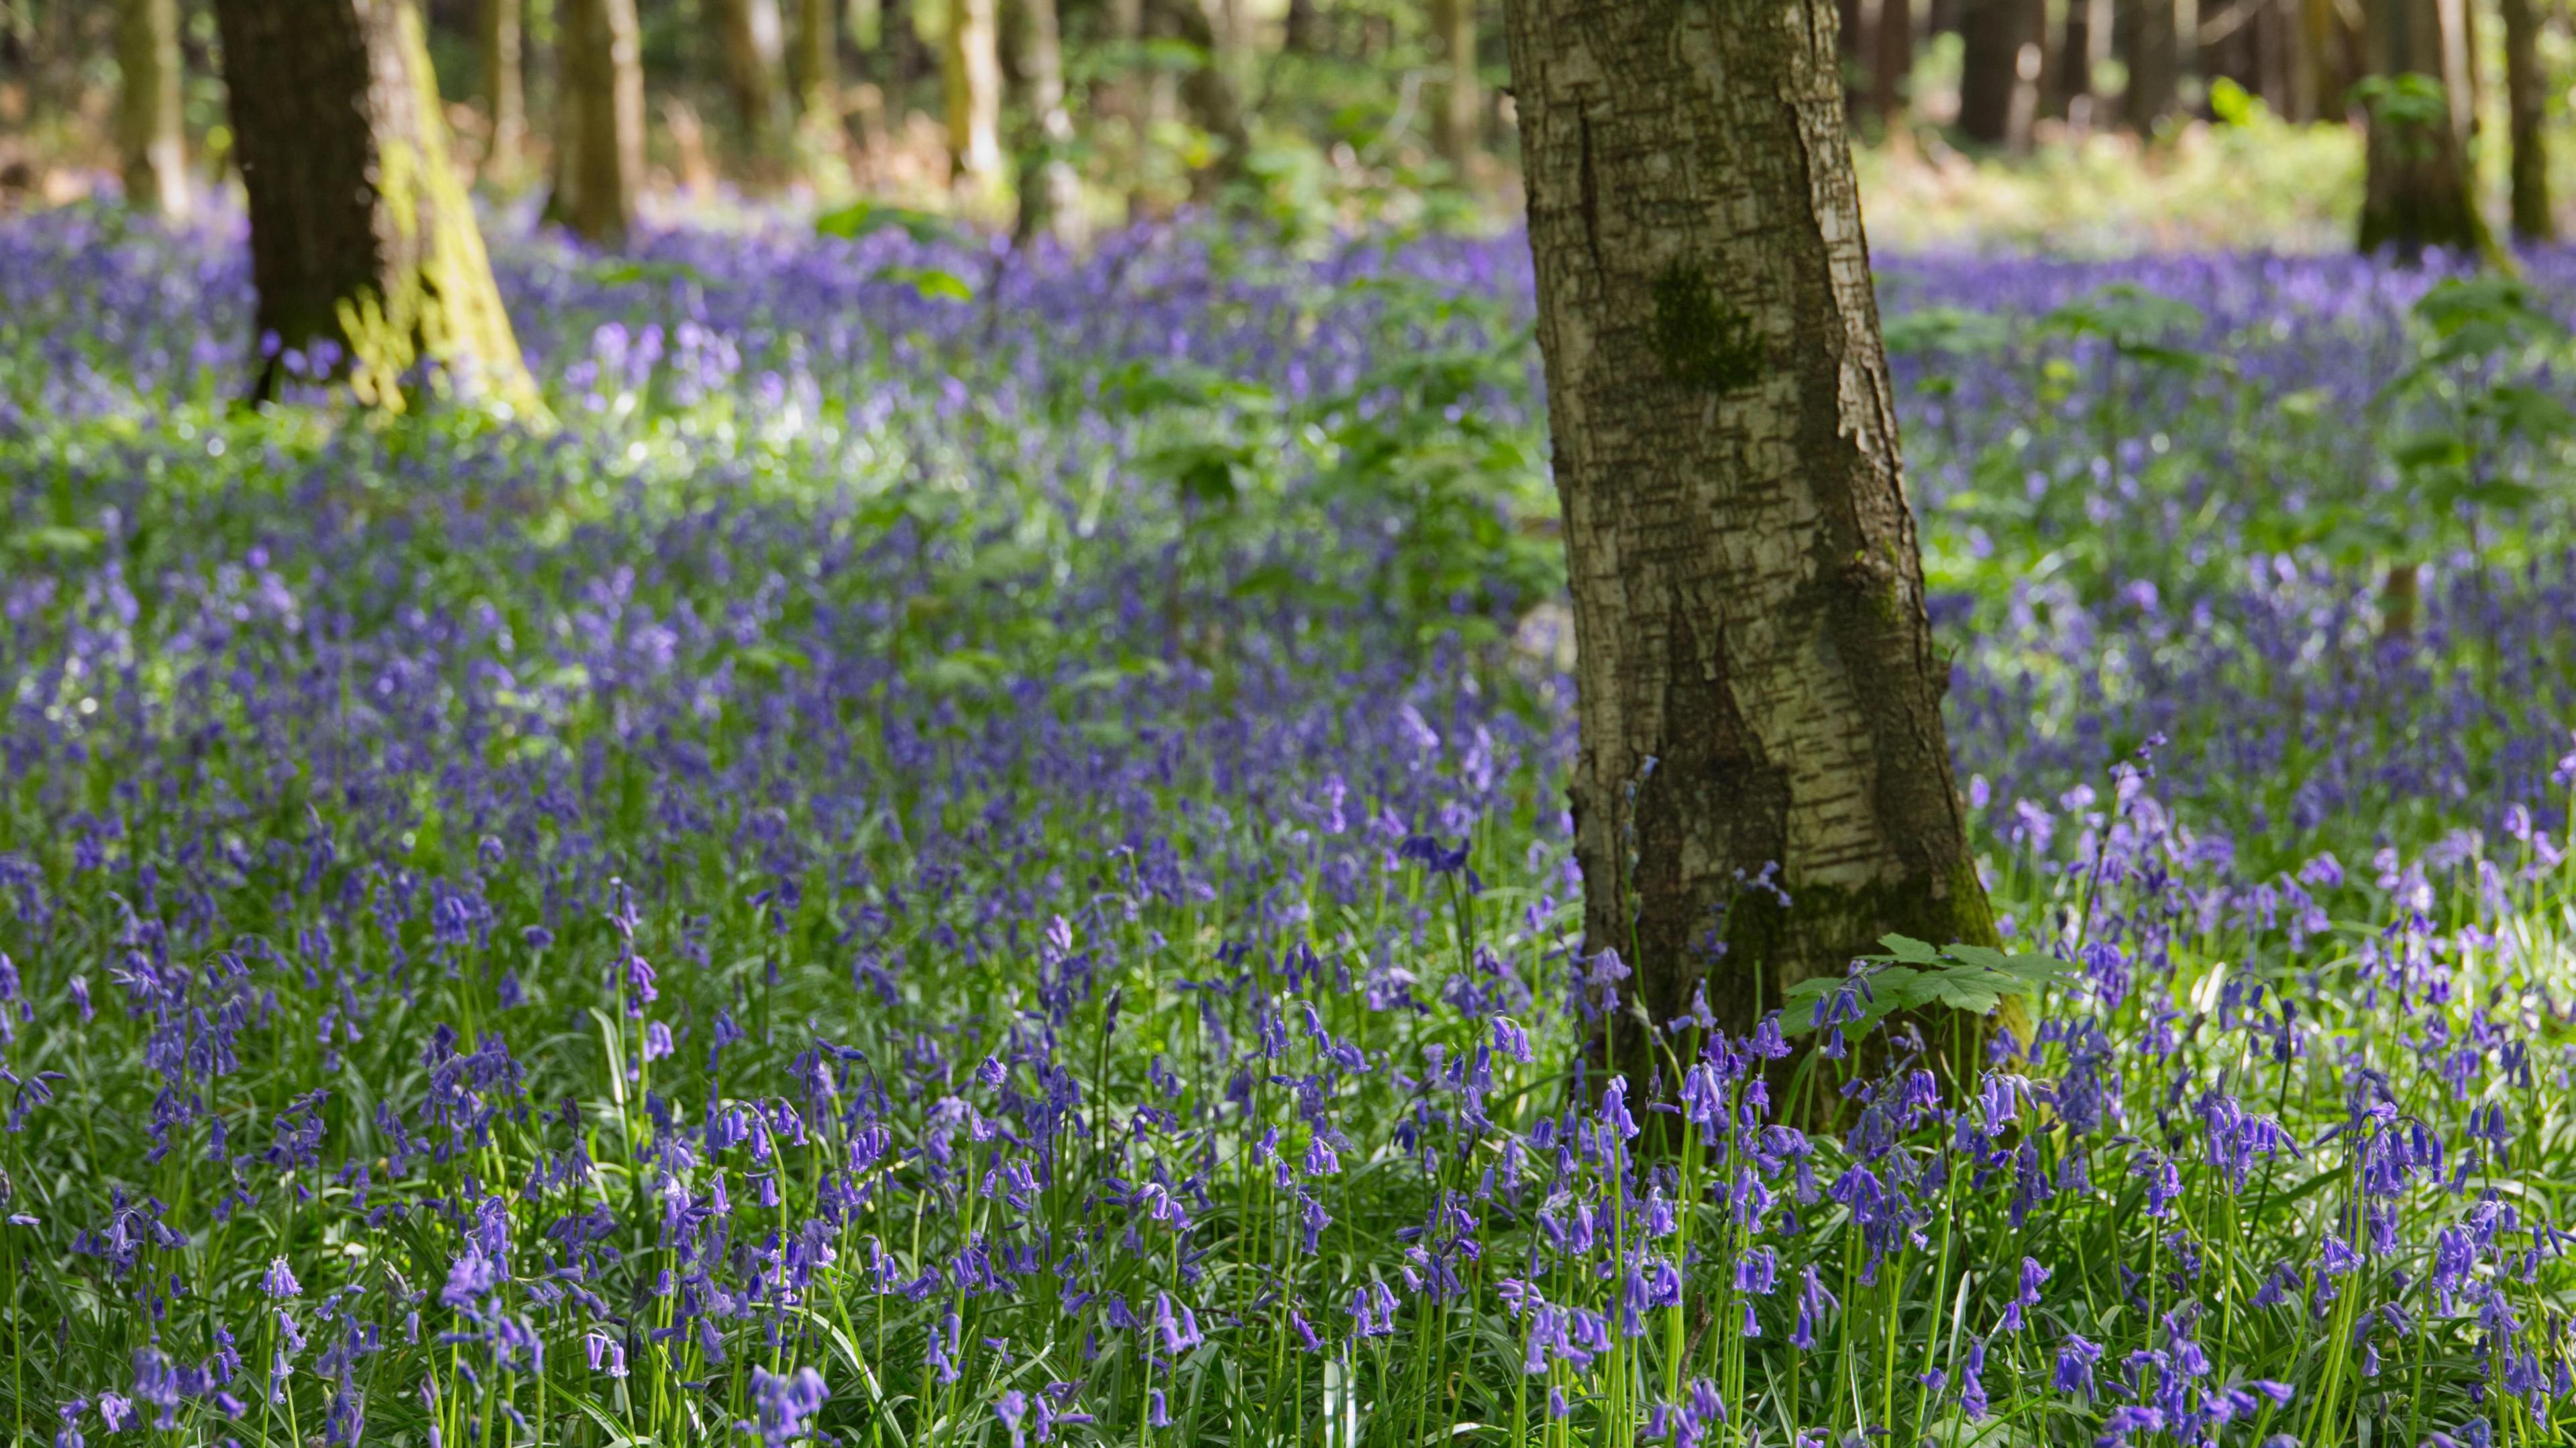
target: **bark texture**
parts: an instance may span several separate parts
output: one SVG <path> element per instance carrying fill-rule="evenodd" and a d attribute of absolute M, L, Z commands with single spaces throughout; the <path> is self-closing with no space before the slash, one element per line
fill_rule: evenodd
<path fill-rule="evenodd" d="M 1705 5 L 1669 0 L 1509 0 L 1509 38 L 1522 133 L 1549 405 L 1576 620 L 1581 751 L 1571 792 L 1589 949 L 1617 948 L 1635 973 L 1628 987 L 1657 1022 L 1675 1018 L 1702 983 L 1721 1022 L 1743 1031 L 1800 979 L 1839 972 L 1889 930 L 1937 942 L 1993 940 L 1995 927 L 1966 844 L 1940 710 L 1948 669 L 1932 646 L 1845 126 L 1831 0 Z M 1633 1072 L 1649 1061 L 1642 1026 L 1614 1016 L 1610 1063 Z M 1772 866 L 1787 903 L 1757 886 Z"/>
<path fill-rule="evenodd" d="M 483 82 L 489 134 L 484 160 L 487 167 L 507 170 L 515 165 L 524 142 L 526 121 L 523 55 L 524 25 L 523 0 L 482 0 L 479 18 Z"/>
<path fill-rule="evenodd" d="M 561 0 L 560 80 L 554 152 L 554 183 L 546 215 L 594 245 L 613 246 L 623 241 L 633 226 L 644 169 L 645 98 L 641 66 L 640 28 L 635 0 Z"/>
<path fill-rule="evenodd" d="M 953 180 L 960 188 L 987 193 L 997 186 L 1003 167 L 999 130 L 1003 78 L 1000 65 L 996 0 L 949 0 L 944 66 L 947 135 Z"/>
<path fill-rule="evenodd" d="M 1024 149 L 1019 185 L 1018 236 L 1023 240 L 1044 235 L 1064 245 L 1078 245 L 1085 239 L 1080 180 L 1069 159 L 1076 137 L 1066 98 L 1060 23 L 1056 0 L 1021 0 L 1019 73 L 1026 93 L 1031 135 Z"/>
<path fill-rule="evenodd" d="M 120 78 L 118 137 L 123 181 L 128 204 L 174 219 L 186 216 L 191 204 L 186 172 L 182 99 L 183 64 L 179 40 L 177 0 L 119 0 L 116 41 Z"/>
<path fill-rule="evenodd" d="M 1482 94 L 1477 73 L 1477 0 L 1431 0 L 1432 37 L 1443 73 L 1433 99 L 1433 136 L 1435 151 L 1454 166 L 1463 166 L 1480 145 L 1482 130 Z"/>
<path fill-rule="evenodd" d="M 2514 235 L 2522 241 L 2540 243 L 2556 240 L 2557 230 L 2550 200 L 2544 134 L 2547 83 L 2540 63 L 2538 48 L 2540 24 L 2533 0 L 2501 0 L 2511 145 L 2511 222 Z"/>
<path fill-rule="evenodd" d="M 452 164 L 420 20 L 408 0 L 216 0 L 237 152 L 247 192 L 258 329 L 282 349 L 339 354 L 332 370 L 369 404 L 400 408 L 415 363 L 426 361 L 476 377 L 484 389 L 531 410 L 537 401 L 499 297 L 467 193 Z M 264 342 L 254 395 L 267 398 L 281 382 L 281 363 Z"/>
<path fill-rule="evenodd" d="M 2364 52 L 2375 89 L 2369 104 L 2365 199 L 2357 237 L 2362 251 L 2390 249 L 2410 258 L 2432 247 L 2483 251 L 2491 240 L 2475 205 L 2467 159 L 2468 127 L 2465 38 L 2461 0 L 2372 0 Z"/>

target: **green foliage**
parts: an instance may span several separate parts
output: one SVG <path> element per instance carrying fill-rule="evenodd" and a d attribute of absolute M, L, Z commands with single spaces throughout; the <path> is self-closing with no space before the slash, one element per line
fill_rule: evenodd
<path fill-rule="evenodd" d="M 1894 1013 L 1938 1008 L 1983 1017 L 1999 1009 L 2008 998 L 2036 1003 L 2049 989 L 2081 979 L 2080 967 L 2055 955 L 2025 951 L 2011 953 L 1972 944 L 1954 944 L 1937 949 L 1921 941 L 1894 934 L 1883 937 L 1884 954 L 1860 957 L 1848 978 L 1818 977 L 1797 983 L 1788 989 L 1782 1027 L 1793 1036 L 1814 1031 L 1828 1001 L 1845 990 L 1857 994 L 1857 1015 L 1847 1019 L 1855 1034 L 1864 1034 Z"/>

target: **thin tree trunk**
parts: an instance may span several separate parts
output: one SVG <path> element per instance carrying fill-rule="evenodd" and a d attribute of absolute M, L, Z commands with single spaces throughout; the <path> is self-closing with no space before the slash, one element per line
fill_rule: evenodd
<path fill-rule="evenodd" d="M 640 58 L 641 46 L 636 0 L 560 0 L 559 84 L 553 153 L 554 185 L 545 214 L 596 246 L 621 244 L 633 226 L 644 167 L 645 101 Z"/>
<path fill-rule="evenodd" d="M 717 29 L 723 82 L 742 129 L 745 148 L 753 159 L 755 171 L 765 172 L 776 154 L 777 78 L 780 69 L 782 38 L 777 0 L 709 0 L 711 15 Z"/>
<path fill-rule="evenodd" d="M 2525 242 L 2548 242 L 2556 239 L 2556 226 L 2550 202 L 2544 135 L 2547 87 L 2538 56 L 2539 20 L 2531 0 L 2501 0 L 2511 143 L 2511 216 L 2514 235 Z"/>
<path fill-rule="evenodd" d="M 283 380 L 283 353 L 296 349 L 321 373 L 345 378 L 362 402 L 399 408 L 413 367 L 425 361 L 473 377 L 500 399 L 531 410 L 538 405 L 492 274 L 465 187 L 453 167 L 421 22 L 408 0 L 215 0 L 232 118 L 248 200 L 257 325 L 263 339 L 254 396 L 271 397 Z"/>
<path fill-rule="evenodd" d="M 1430 10 L 1436 59 L 1443 71 L 1433 98 L 1433 132 L 1435 151 L 1455 168 L 1463 168 L 1481 143 L 1482 99 L 1476 68 L 1477 43 L 1476 0 L 1432 0 Z"/>
<path fill-rule="evenodd" d="M 177 0 L 119 0 L 116 39 L 117 60 L 121 71 L 118 138 L 127 204 L 170 218 L 185 218 L 191 206 L 186 170 L 182 101 L 183 64 L 179 41 Z"/>
<path fill-rule="evenodd" d="M 2095 29 L 2097 13 L 2107 26 L 2108 0 L 2069 0 L 2061 34 L 2058 67 L 2061 106 L 2057 114 L 2079 129 L 2089 127 L 2094 120 L 2096 105 L 2095 82 L 2096 45 L 2108 36 L 2098 36 Z"/>
<path fill-rule="evenodd" d="M 1080 245 L 1085 231 L 1079 178 L 1068 156 L 1076 138 L 1066 101 L 1060 23 L 1056 0 L 1019 0 L 1022 8 L 1020 71 L 1033 135 L 1024 150 L 1019 187 L 1018 234 L 1022 240 L 1045 235 L 1067 246 Z"/>
<path fill-rule="evenodd" d="M 506 172 L 515 168 L 525 137 L 525 95 L 523 75 L 523 0 L 482 0 L 479 18 L 483 84 L 489 130 L 484 160 L 487 170 Z"/>
<path fill-rule="evenodd" d="M 837 34 L 839 0 L 794 0 L 796 23 L 789 68 L 795 92 L 799 125 L 812 135 L 828 139 L 837 133 L 840 121 Z"/>
<path fill-rule="evenodd" d="M 1003 167 L 999 130 L 1002 78 L 998 47 L 998 20 L 995 0 L 950 0 L 943 72 L 948 143 L 953 183 L 963 189 L 989 194 L 999 182 Z"/>
<path fill-rule="evenodd" d="M 1947 672 L 1932 645 L 1843 113 L 1831 0 L 1668 6 L 1625 0 L 1507 0 L 1547 390 L 1576 619 L 1579 756 L 1571 790 L 1588 950 L 1617 949 L 1634 975 L 1622 992 L 1658 1024 L 1683 1015 L 1698 987 L 1728 1029 L 1745 1031 L 1797 981 L 1840 972 L 1890 930 L 1936 942 L 1992 942 L 1995 926 L 1967 844 L 1940 713 Z M 1654 1060 L 1649 1027 L 1621 1009 L 1605 1021 L 1607 1062 L 1639 1082 Z"/>
<path fill-rule="evenodd" d="M 1983 145 L 2001 146 L 2011 139 L 2011 121 L 2021 50 L 2027 39 L 2028 0 L 1969 0 L 1961 15 L 1962 63 L 1958 125 L 1963 137 Z"/>
<path fill-rule="evenodd" d="M 2370 73 L 2379 88 L 2369 107 L 2365 199 L 2357 238 L 2362 251 L 2389 248 L 2410 259 L 2435 246 L 2467 251 L 2487 249 L 2491 239 L 2473 201 L 2466 152 L 2467 136 L 2460 90 L 2445 78 L 2457 76 L 2463 59 L 2449 53 L 2461 30 L 2442 13 L 2449 0 L 2374 0 L 2364 46 Z"/>

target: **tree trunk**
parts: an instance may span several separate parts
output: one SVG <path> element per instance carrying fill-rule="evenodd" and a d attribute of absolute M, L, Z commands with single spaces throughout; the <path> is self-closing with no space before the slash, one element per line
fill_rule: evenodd
<path fill-rule="evenodd" d="M 2516 239 L 2542 244 L 2556 239 L 2556 228 L 2549 196 L 2544 129 L 2547 89 L 2538 54 L 2539 20 L 2531 0 L 2501 0 L 2511 146 L 2511 224 Z"/>
<path fill-rule="evenodd" d="M 2463 29 L 2443 14 L 2459 0 L 2373 0 L 2364 52 L 2371 78 L 2365 197 L 2358 238 L 2361 250 L 2391 249 L 2410 260 L 2433 246 L 2482 251 L 2490 238 L 2474 204 L 2466 155 L 2467 129 L 2461 92 L 2444 78 L 2457 76 L 2464 58 L 2449 53 Z"/>
<path fill-rule="evenodd" d="M 1892 130 L 1907 107 L 1906 95 L 1915 60 L 1914 0 L 1877 0 L 1871 48 L 1872 62 L 1872 105 L 1882 123 Z"/>
<path fill-rule="evenodd" d="M 1217 48 L 1214 25 L 1205 0 L 1149 0 L 1148 18 L 1156 37 L 1179 41 L 1197 52 L 1199 59 L 1182 83 L 1182 98 L 1197 125 L 1220 143 L 1219 155 L 1195 179 L 1202 200 L 1212 195 L 1220 184 L 1243 178 L 1250 147 L 1248 126 L 1234 78 Z"/>
<path fill-rule="evenodd" d="M 1070 247 L 1082 243 L 1085 229 L 1079 178 L 1068 157 L 1076 136 L 1066 102 L 1060 22 L 1056 0 L 1022 0 L 1020 72 L 1030 115 L 1031 143 L 1024 147 L 1019 187 L 1018 235 L 1023 241 L 1044 235 Z"/>
<path fill-rule="evenodd" d="M 1323 30 L 1318 0 L 1288 0 L 1283 23 L 1283 49 L 1293 54 L 1315 54 L 1323 49 Z"/>
<path fill-rule="evenodd" d="M 1477 46 L 1476 0 L 1432 0 L 1430 12 L 1436 60 L 1444 73 L 1433 98 L 1433 131 L 1435 151 L 1454 168 L 1463 169 L 1481 142 L 1482 101 L 1476 66 Z"/>
<path fill-rule="evenodd" d="M 398 409 L 415 363 L 432 363 L 518 407 L 538 406 L 492 274 L 465 187 L 453 168 L 421 23 L 408 0 L 215 0 L 232 120 L 248 200 L 257 325 L 263 337 L 254 396 L 270 398 L 284 379 L 283 353 L 297 349 L 318 373 L 344 378 L 363 402 Z"/>
<path fill-rule="evenodd" d="M 179 41 L 177 0 L 119 0 L 116 36 L 117 61 L 121 72 L 118 139 L 127 204 L 173 219 L 186 217 L 191 203 L 186 172 L 182 102 L 183 65 Z"/>
<path fill-rule="evenodd" d="M 484 92 L 489 130 L 484 162 L 486 169 L 505 173 L 516 166 L 525 135 L 525 96 L 523 76 L 523 0 L 482 0 L 479 18 Z"/>
<path fill-rule="evenodd" d="M 2111 32 L 2111 8 L 2109 0 L 2069 0 L 2061 33 L 2058 67 L 2062 117 L 2079 130 L 2088 129 L 2101 118 L 2096 67 L 2107 58 Z"/>
<path fill-rule="evenodd" d="M 1992 942 L 1995 926 L 1967 844 L 1940 712 L 1947 673 L 1932 644 L 1836 70 L 1832 0 L 1669 6 L 1626 0 L 1508 0 L 1509 36 L 1522 133 L 1541 341 L 1576 620 L 1579 757 L 1571 792 L 1588 951 L 1616 948 L 1634 972 L 1626 993 L 1658 1024 L 1680 1016 L 1703 981 L 1720 1022 L 1742 1032 L 1799 980 L 1840 972 L 1890 930 L 1935 942 Z M 1650 1067 L 1647 1028 L 1622 1010 L 1609 1017 L 1608 1062 L 1635 1078 Z M 1774 867 L 1782 896 L 1752 884 Z"/>
<path fill-rule="evenodd" d="M 782 39 L 777 0 L 709 0 L 711 15 L 717 29 L 723 84 L 742 128 L 744 145 L 753 160 L 755 171 L 765 172 L 776 150 L 776 79 L 780 68 Z"/>
<path fill-rule="evenodd" d="M 1961 15 L 1962 65 L 1958 127 L 1964 137 L 1980 144 L 1999 147 L 2010 139 L 2012 109 L 2019 78 L 2020 51 L 2027 40 L 2028 0 L 1969 0 Z"/>
<path fill-rule="evenodd" d="M 632 229 L 643 175 L 645 108 L 637 0 L 561 0 L 559 62 L 560 75 L 553 156 L 554 185 L 545 214 L 595 246 L 616 246 Z"/>
<path fill-rule="evenodd" d="M 999 60 L 996 0 L 950 0 L 943 69 L 948 143 L 953 184 L 966 190 L 988 194 L 998 185 L 1003 166 L 999 135 L 999 116 L 1003 78 Z"/>
<path fill-rule="evenodd" d="M 2143 135 L 2152 133 L 2156 123 L 2170 114 L 2176 101 L 2179 59 L 2175 0 L 2133 0 L 2119 38 L 2129 78 L 2122 105 L 2127 123 Z"/>
<path fill-rule="evenodd" d="M 796 0 L 795 42 L 790 52 L 790 72 L 795 91 L 799 125 L 815 136 L 828 139 L 836 133 L 840 123 L 839 102 L 837 32 L 837 0 Z"/>

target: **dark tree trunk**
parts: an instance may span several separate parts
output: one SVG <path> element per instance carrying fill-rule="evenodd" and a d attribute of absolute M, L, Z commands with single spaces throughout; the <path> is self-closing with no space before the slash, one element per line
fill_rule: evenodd
<path fill-rule="evenodd" d="M 2129 79 L 2122 106 L 2127 123 L 2144 135 L 2152 132 L 2156 123 L 2171 114 L 2177 99 L 2179 56 L 2175 0 L 2131 0 L 2119 29 L 2119 44 Z"/>
<path fill-rule="evenodd" d="M 526 120 L 523 57 L 523 0 L 481 0 L 479 19 L 483 90 L 489 128 L 483 162 L 488 171 L 506 172 L 515 166 L 524 141 Z"/>
<path fill-rule="evenodd" d="M 2532 0 L 2501 0 L 2511 145 L 2511 221 L 2515 238 L 2528 242 L 2548 242 L 2556 239 L 2556 227 L 2550 202 L 2544 134 L 2547 87 L 2538 56 L 2539 20 Z"/>
<path fill-rule="evenodd" d="M 2068 0 L 2061 36 L 2057 66 L 2059 90 L 2057 113 L 2072 124 L 2089 126 L 2098 119 L 2098 97 L 2096 89 L 2096 63 L 2106 55 L 2109 36 L 2110 6 L 2107 0 Z"/>
<path fill-rule="evenodd" d="M 1873 32 L 1873 0 L 1837 0 L 1840 43 L 1838 58 L 1847 114 L 1855 129 L 1872 111 L 1872 99 L 1868 78 L 1871 72 L 1870 43 Z"/>
<path fill-rule="evenodd" d="M 2015 91 L 2020 84 L 2019 67 L 2022 48 L 2027 41 L 2028 0 L 1968 0 L 1959 20 L 1963 44 L 1958 127 L 1964 138 L 1983 145 L 2000 146 L 2010 141 Z"/>
<path fill-rule="evenodd" d="M 1873 17 L 1874 29 L 1871 39 L 1872 73 L 1872 105 L 1883 124 L 1893 129 L 1907 109 L 1907 92 L 1915 60 L 1914 0 L 1877 0 Z"/>
<path fill-rule="evenodd" d="M 1324 50 L 1326 31 L 1318 0 L 1288 0 L 1284 20 L 1283 49 L 1293 54 L 1313 54 Z"/>
<path fill-rule="evenodd" d="M 554 184 L 546 215 L 595 245 L 613 246 L 623 241 L 633 225 L 643 175 L 645 109 L 636 0 L 560 0 L 559 78 L 553 158 Z"/>
<path fill-rule="evenodd" d="M 2374 0 L 2364 48 L 2373 82 L 2367 150 L 2366 194 L 2357 237 L 2362 251 L 2390 249 L 2410 259 L 2433 247 L 2483 251 L 2491 239 L 2475 206 L 2467 160 L 2466 57 L 2456 52 L 2464 37 L 2457 9 L 2463 0 Z"/>
<path fill-rule="evenodd" d="M 1840 972 L 1890 930 L 1937 942 L 1992 942 L 1995 926 L 1966 841 L 1940 711 L 1947 673 L 1931 642 L 1836 68 L 1832 0 L 1668 6 L 1628 0 L 1509 0 L 1506 11 L 1522 133 L 1543 357 L 1576 620 L 1581 749 L 1571 790 L 1588 950 L 1617 949 L 1634 972 L 1627 994 L 1657 1023 L 1682 1015 L 1700 985 L 1728 1029 L 1745 1031 L 1797 981 Z M 1647 1027 L 1623 1011 L 1609 1017 L 1607 1059 L 1634 1079 L 1650 1068 Z M 1772 866 L 1784 897 L 1746 887 Z"/>
<path fill-rule="evenodd" d="M 249 212 L 257 326 L 264 337 L 254 395 L 269 398 L 282 381 L 281 352 L 326 344 L 340 355 L 333 369 L 367 403 L 399 408 L 403 383 L 419 361 L 478 376 L 483 387 L 516 406 L 536 406 L 463 183 L 454 172 L 420 19 L 407 0 L 216 0 L 224 69 Z"/>
<path fill-rule="evenodd" d="M 128 204 L 170 218 L 185 217 L 191 206 L 186 170 L 182 102 L 183 67 L 179 41 L 177 0 L 118 0 L 116 47 L 120 76 L 118 136 L 122 175 Z"/>

